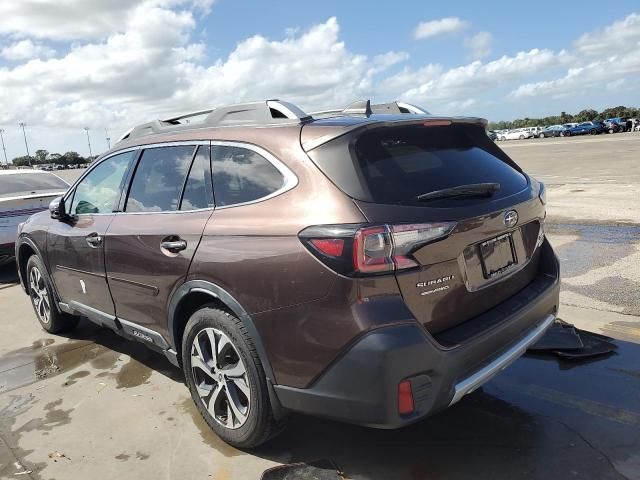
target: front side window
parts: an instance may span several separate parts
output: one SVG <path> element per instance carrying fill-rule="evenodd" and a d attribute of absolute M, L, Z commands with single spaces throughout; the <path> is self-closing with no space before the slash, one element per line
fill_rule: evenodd
<path fill-rule="evenodd" d="M 183 186 L 189 169 L 195 148 L 194 146 L 172 146 L 146 149 L 143 153 L 133 177 L 125 210 L 127 212 L 150 212 L 173 211 L 178 210 Z"/>
<path fill-rule="evenodd" d="M 213 178 L 213 186 L 216 205 L 225 206 L 245 203 L 261 199 L 275 192 L 283 187 L 285 180 L 281 172 L 267 159 L 253 150 L 232 146 L 222 146 L 218 145 L 211 148 L 211 155 Z"/>
<path fill-rule="evenodd" d="M 73 215 L 85 214 L 112 213 L 120 196 L 125 176 L 131 161 L 135 154 L 135 150 L 110 157 L 100 163 L 84 177 L 76 187 L 69 213 Z"/>

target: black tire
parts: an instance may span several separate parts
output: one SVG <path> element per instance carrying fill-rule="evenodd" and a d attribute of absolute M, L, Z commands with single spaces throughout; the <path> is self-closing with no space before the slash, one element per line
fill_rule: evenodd
<path fill-rule="evenodd" d="M 564 136 L 569 137 L 572 135 L 571 132 L 567 131 L 568 132 L 564 132 Z"/>
<path fill-rule="evenodd" d="M 42 328 L 49 333 L 56 334 L 67 332 L 73 330 L 78 325 L 79 317 L 68 314 L 59 310 L 56 304 L 56 299 L 43 263 L 37 255 L 33 255 L 28 259 L 26 271 L 26 282 L 29 295 L 37 318 Z M 48 307 L 48 314 L 44 313 Z M 37 288 L 33 288 L 34 284 Z"/>
<path fill-rule="evenodd" d="M 590 131 L 590 135 L 596 135 L 597 133 L 598 132 L 594 129 L 593 129 L 591 130 Z"/>
<path fill-rule="evenodd" d="M 265 442 L 282 431 L 286 424 L 286 418 L 277 422 L 273 414 L 264 370 L 258 354 L 243 322 L 230 313 L 220 309 L 213 305 L 205 305 L 191 316 L 186 325 L 182 345 L 182 364 L 186 382 L 193 400 L 202 416 L 212 430 L 225 442 L 237 448 L 253 448 Z M 225 375 L 219 375 L 224 371 L 220 365 L 221 360 L 210 360 L 207 366 L 216 364 L 207 375 L 200 367 L 192 366 L 192 351 L 196 353 L 194 339 L 208 339 L 211 332 L 215 335 L 224 334 L 234 347 L 230 354 L 222 356 L 225 361 L 230 356 L 238 356 L 237 366 L 241 359 L 245 374 L 243 383 L 246 388 L 248 382 L 249 399 L 237 387 L 237 380 L 232 381 Z M 231 427 L 221 424 L 224 419 L 218 418 L 216 408 L 226 411 L 219 406 L 227 405 L 226 410 L 231 417 L 235 415 L 231 412 L 229 403 L 232 397 L 245 401 L 247 410 L 243 423 L 238 426 L 233 425 L 237 417 L 231 419 Z M 217 386 L 221 393 L 216 396 L 219 400 L 214 401 L 213 415 L 205 403 L 213 397 Z M 207 387 L 212 389 L 208 399 L 203 399 L 198 392 L 198 384 L 203 391 Z M 207 346 L 199 342 L 200 349 Z M 212 386 L 206 385 L 207 381 L 212 382 Z M 209 355 L 213 348 L 209 347 Z M 229 423 L 229 416 L 225 422 Z"/>
<path fill-rule="evenodd" d="M 503 136 L 498 139 L 501 141 L 505 141 L 506 139 L 507 138 Z"/>

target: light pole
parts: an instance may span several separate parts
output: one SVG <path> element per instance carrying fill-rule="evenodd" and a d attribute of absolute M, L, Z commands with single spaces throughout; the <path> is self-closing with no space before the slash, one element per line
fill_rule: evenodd
<path fill-rule="evenodd" d="M 105 127 L 105 133 L 106 139 L 108 146 L 108 151 L 110 148 L 110 142 L 111 138 L 110 137 L 107 129 Z"/>
<path fill-rule="evenodd" d="M 92 153 L 90 140 L 89 131 L 89 127 L 84 127 L 84 129 L 86 132 L 88 144 L 90 156 L 89 154 L 90 159 L 92 157 Z"/>
<path fill-rule="evenodd" d="M 4 140 L 3 135 L 5 131 L 4 129 L 0 129 L 0 139 L 2 143 L 2 147 L 4 154 L 5 161 L 5 165 L 8 166 L 8 162 Z"/>
<path fill-rule="evenodd" d="M 25 145 L 27 153 L 27 157 L 29 165 L 29 166 L 33 165 L 31 163 L 31 159 L 28 147 L 27 139 L 25 130 L 26 124 L 27 123 L 21 122 L 20 121 L 19 126 L 22 128 Z"/>

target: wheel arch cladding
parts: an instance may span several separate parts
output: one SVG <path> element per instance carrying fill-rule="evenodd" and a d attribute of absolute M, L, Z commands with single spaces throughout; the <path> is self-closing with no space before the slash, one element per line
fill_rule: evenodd
<path fill-rule="evenodd" d="M 168 328 L 171 345 L 180 357 L 181 345 L 185 326 L 191 315 L 204 305 L 213 304 L 222 309 L 230 312 L 243 322 L 249 334 L 259 356 L 265 373 L 270 383 L 274 382 L 274 377 L 272 369 L 260 337 L 251 317 L 234 297 L 221 287 L 213 283 L 200 280 L 187 281 L 177 289 L 171 298 L 169 305 L 168 318 Z"/>
<path fill-rule="evenodd" d="M 26 279 L 26 271 L 28 259 L 33 255 L 37 254 L 35 249 L 26 241 L 22 241 L 18 248 L 18 253 L 17 262 L 20 273 L 21 282 L 24 289 L 28 292 L 28 282 Z"/>

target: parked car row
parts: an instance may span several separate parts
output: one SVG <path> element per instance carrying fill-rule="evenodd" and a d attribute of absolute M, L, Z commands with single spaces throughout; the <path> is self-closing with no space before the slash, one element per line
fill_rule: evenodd
<path fill-rule="evenodd" d="M 37 165 L 32 168 L 44 171 L 52 171 L 68 169 L 87 168 L 87 164 L 80 163 L 78 164 L 70 164 L 66 165 L 60 164 L 49 164 Z"/>
<path fill-rule="evenodd" d="M 488 134 L 491 139 L 496 141 L 519 140 L 530 138 L 561 137 L 566 137 L 582 135 L 595 135 L 603 133 L 613 134 L 614 133 L 634 131 L 640 131 L 640 119 L 628 119 L 617 117 L 619 118 L 610 118 L 603 121 L 589 121 L 577 123 L 568 123 L 543 127 L 538 126 L 534 127 L 525 127 L 516 129 L 489 131 Z"/>

